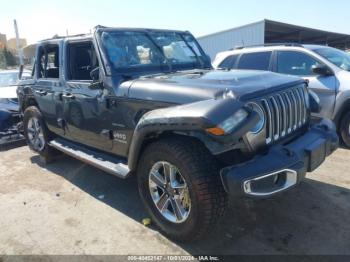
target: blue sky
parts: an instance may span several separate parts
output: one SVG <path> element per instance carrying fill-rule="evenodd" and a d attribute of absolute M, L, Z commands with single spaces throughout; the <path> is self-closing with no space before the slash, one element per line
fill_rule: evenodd
<path fill-rule="evenodd" d="M 66 35 L 66 28 L 70 34 L 85 33 L 98 24 L 109 26 L 162 28 L 190 30 L 195 36 L 199 36 L 261 20 L 265 18 L 310 27 L 350 34 L 349 17 L 350 1 L 344 0 L 335 0 L 331 1 L 321 0 L 311 0 L 307 1 L 295 0 L 274 1 L 270 0 L 159 0 L 99 0 L 95 1 L 83 0 L 29 0 L 25 1 L 15 0 L 0 0 L 1 7 L 0 16 L 0 33 L 6 33 L 9 39 L 14 36 L 13 19 L 16 18 L 19 26 L 20 36 L 27 38 L 30 43 L 41 39 L 51 37 L 55 34 Z"/>

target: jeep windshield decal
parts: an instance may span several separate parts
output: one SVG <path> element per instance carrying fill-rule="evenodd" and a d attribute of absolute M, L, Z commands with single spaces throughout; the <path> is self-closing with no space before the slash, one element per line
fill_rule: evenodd
<path fill-rule="evenodd" d="M 100 39 L 102 44 L 102 48 L 105 55 L 106 61 L 112 72 L 123 74 L 137 74 L 161 72 L 170 72 L 182 70 L 210 68 L 210 62 L 205 60 L 205 55 L 198 45 L 193 36 L 187 33 L 172 32 L 166 31 L 123 31 L 118 30 L 114 31 L 103 31 L 100 35 Z"/>

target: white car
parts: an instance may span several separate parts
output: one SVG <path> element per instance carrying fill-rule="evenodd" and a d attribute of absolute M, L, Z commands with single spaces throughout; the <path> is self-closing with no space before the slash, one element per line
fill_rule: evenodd
<path fill-rule="evenodd" d="M 350 54 L 334 48 L 318 45 L 305 45 L 286 43 L 288 44 L 273 44 L 255 47 L 238 48 L 231 50 L 218 53 L 213 63 L 213 67 L 217 69 L 229 70 L 234 69 L 247 69 L 271 71 L 284 74 L 299 76 L 309 81 L 309 89 L 315 92 L 320 99 L 321 111 L 314 117 L 324 117 L 333 120 L 342 139 L 346 146 L 350 148 Z"/>
<path fill-rule="evenodd" d="M 17 101 L 17 93 L 16 95 L 17 84 L 19 80 L 18 77 L 18 70 L 3 70 L 5 71 L 0 71 L 0 102 L 3 103 L 7 101 L 7 100 L 12 101 Z M 26 78 L 30 77 L 30 71 L 24 71 L 22 75 L 22 78 Z"/>
<path fill-rule="evenodd" d="M 19 108 L 16 90 L 17 90 L 17 84 L 19 80 L 18 77 L 18 70 L 6 70 L 4 71 L 0 71 L 0 132 L 7 130 L 13 122 L 19 122 Z M 22 75 L 22 79 L 30 78 L 31 75 L 29 71 L 24 71 Z"/>

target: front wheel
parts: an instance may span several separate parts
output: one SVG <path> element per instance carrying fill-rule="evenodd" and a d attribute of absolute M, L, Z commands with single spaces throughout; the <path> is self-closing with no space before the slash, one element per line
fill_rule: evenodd
<path fill-rule="evenodd" d="M 350 112 L 348 112 L 342 117 L 340 127 L 340 132 L 342 139 L 344 143 L 347 148 L 350 148 Z"/>
<path fill-rule="evenodd" d="M 189 241 L 200 238 L 207 233 L 224 213 L 227 203 L 227 198 L 220 180 L 217 163 L 205 148 L 198 142 L 187 139 L 166 139 L 154 143 L 148 146 L 144 151 L 140 160 L 138 168 L 138 183 L 140 195 L 145 205 L 153 220 L 163 233 L 174 240 L 185 241 Z"/>

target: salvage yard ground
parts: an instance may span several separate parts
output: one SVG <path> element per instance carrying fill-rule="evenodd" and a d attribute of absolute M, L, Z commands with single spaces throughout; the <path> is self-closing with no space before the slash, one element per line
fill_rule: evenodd
<path fill-rule="evenodd" d="M 41 164 L 37 155 L 30 152 L 26 146 L 0 153 L 0 254 L 175 254 L 312 254 L 350 254 L 350 150 L 341 149 L 334 153 L 320 169 L 308 175 L 306 181 L 298 188 L 272 199 L 256 201 L 232 202 L 225 217 L 221 220 L 219 228 L 205 240 L 198 243 L 184 244 L 175 243 L 163 237 L 155 228 L 142 226 L 141 220 L 147 216 L 138 195 L 135 178 L 121 180 L 66 156 L 47 166 Z"/>

